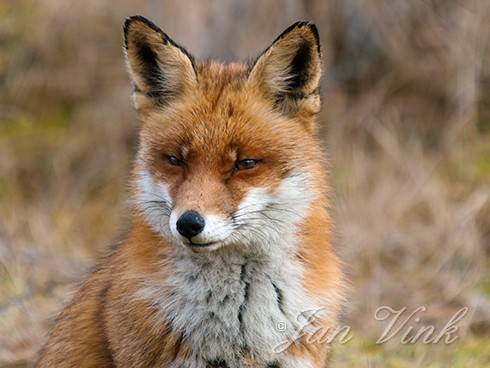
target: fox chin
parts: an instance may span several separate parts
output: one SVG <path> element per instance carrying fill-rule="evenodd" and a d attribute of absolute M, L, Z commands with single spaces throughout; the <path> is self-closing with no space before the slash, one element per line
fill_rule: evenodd
<path fill-rule="evenodd" d="M 288 28 L 250 64 L 199 62 L 158 27 L 140 15 L 126 19 L 124 26 L 124 48 L 127 67 L 133 88 L 133 103 L 140 119 L 139 146 L 131 178 L 130 228 L 123 241 L 102 260 L 58 318 L 39 356 L 37 367 L 69 367 L 270 368 L 324 368 L 328 358 L 329 345 L 310 338 L 316 329 L 335 330 L 344 292 L 341 265 L 332 245 L 332 222 L 329 214 L 327 173 L 324 153 L 318 136 L 316 116 L 320 109 L 321 54 L 318 33 L 314 24 L 299 21 Z M 312 310 L 322 311 L 308 322 L 309 329 L 299 338 L 295 334 L 303 317 Z"/>

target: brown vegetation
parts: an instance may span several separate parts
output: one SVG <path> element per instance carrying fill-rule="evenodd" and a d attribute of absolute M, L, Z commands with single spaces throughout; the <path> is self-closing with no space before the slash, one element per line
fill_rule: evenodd
<path fill-rule="evenodd" d="M 489 364 L 490 302 L 490 2 L 483 0 L 360 1 L 356 0 L 252 1 L 126 1 L 87 0 L 82 2 L 9 0 L 0 3 L 0 366 L 20 366 L 31 362 L 52 320 L 76 283 L 124 228 L 125 185 L 136 143 L 137 121 L 130 103 L 130 89 L 122 57 L 121 26 L 126 15 L 145 14 L 197 57 L 228 60 L 252 58 L 280 31 L 298 19 L 312 19 L 319 27 L 325 61 L 322 119 L 324 136 L 332 168 L 332 196 L 338 236 L 337 248 L 346 263 L 352 290 L 344 321 L 353 327 L 353 342 L 335 348 L 334 366 L 484 366 Z M 470 314 L 461 322 L 460 341 L 453 345 L 403 347 L 398 343 L 376 346 L 373 342 L 384 326 L 373 318 L 375 309 L 380 305 L 412 309 L 425 304 L 424 322 L 442 325 L 462 306 L 470 307 Z"/>

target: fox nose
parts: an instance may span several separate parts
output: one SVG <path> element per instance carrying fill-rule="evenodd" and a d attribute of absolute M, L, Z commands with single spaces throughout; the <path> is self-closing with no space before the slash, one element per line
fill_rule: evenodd
<path fill-rule="evenodd" d="M 192 211 L 187 211 L 180 216 L 176 223 L 176 227 L 179 233 L 185 237 L 189 239 L 198 234 L 203 230 L 205 226 L 205 222 L 202 216 L 198 212 L 191 210 Z"/>

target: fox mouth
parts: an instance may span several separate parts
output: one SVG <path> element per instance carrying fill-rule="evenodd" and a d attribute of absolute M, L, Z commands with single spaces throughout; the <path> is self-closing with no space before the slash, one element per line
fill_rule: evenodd
<path fill-rule="evenodd" d="M 217 242 L 199 243 L 193 243 L 192 241 L 184 243 L 187 245 L 187 246 L 199 248 L 203 248 L 219 243 Z"/>

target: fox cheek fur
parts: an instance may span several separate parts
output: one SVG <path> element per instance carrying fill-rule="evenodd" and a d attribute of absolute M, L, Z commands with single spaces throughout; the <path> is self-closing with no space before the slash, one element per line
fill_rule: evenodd
<path fill-rule="evenodd" d="M 141 147 L 157 147 L 140 156 L 143 163 L 135 176 L 142 180 L 135 186 L 140 198 L 152 196 L 149 187 L 156 190 L 152 198 L 140 201 L 140 208 L 150 216 L 148 220 L 163 235 L 181 243 L 190 241 L 177 230 L 177 220 L 187 211 L 200 212 L 206 225 L 201 233 L 196 235 L 194 240 L 199 244 L 236 242 L 237 214 L 242 225 L 246 219 L 245 209 L 241 202 L 257 207 L 270 205 L 267 201 L 274 202 L 274 192 L 281 181 L 296 168 L 303 178 L 307 176 L 303 171 L 301 159 L 294 161 L 299 152 L 309 150 L 304 146 L 295 147 L 291 145 L 291 137 L 300 141 L 311 128 L 309 120 L 319 107 L 318 86 L 320 75 L 320 58 L 317 32 L 313 25 L 301 22 L 287 30 L 246 70 L 241 66 L 232 66 L 231 70 L 237 74 L 236 79 L 223 88 L 215 81 L 207 79 L 200 81 L 208 71 L 196 63 L 186 50 L 178 46 L 161 31 L 151 26 L 153 32 L 141 32 L 140 27 L 146 27 L 145 22 L 125 27 L 127 63 L 134 87 L 133 101 L 143 120 Z M 231 174 L 238 159 L 245 155 L 260 159 L 262 168 L 257 168 L 251 178 L 238 181 Z M 182 169 L 171 168 L 162 178 L 157 178 L 163 167 L 161 146 L 172 152 L 182 165 Z M 261 203 L 249 203 L 258 190 L 268 191 L 270 196 Z M 166 203 L 165 210 L 159 215 L 154 205 L 163 199 Z M 298 189 L 305 193 L 310 191 L 306 180 L 300 180 Z M 210 90 L 219 91 L 219 105 Z M 258 139 L 259 133 L 265 142 L 248 143 Z M 270 149 L 266 158 L 259 150 Z M 219 69 L 223 66 L 210 64 L 210 69 Z M 275 203 L 277 207 L 292 205 L 288 203 Z M 282 132 L 292 125 L 291 132 Z M 149 160 L 153 165 L 145 165 Z M 178 180 L 185 175 L 185 180 Z"/>
<path fill-rule="evenodd" d="M 321 58 L 318 32 L 312 23 L 298 22 L 287 29 L 251 64 L 222 64 L 215 62 L 198 62 L 159 28 L 142 16 L 127 18 L 124 27 L 124 46 L 127 66 L 133 88 L 133 102 L 141 121 L 140 144 L 131 181 L 132 195 L 131 227 L 126 237 L 100 264 L 61 314 L 40 355 L 38 367 L 132 367 L 319 368 L 325 365 L 329 347 L 320 341 L 297 335 L 302 316 L 312 310 L 317 311 L 308 331 L 334 331 L 344 292 L 340 263 L 332 246 L 324 152 L 316 135 L 316 115 L 320 108 L 319 86 L 321 74 Z"/>

